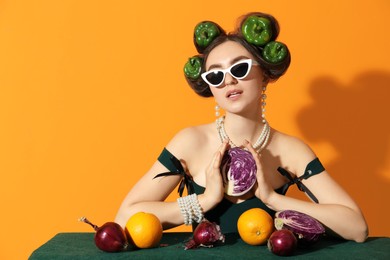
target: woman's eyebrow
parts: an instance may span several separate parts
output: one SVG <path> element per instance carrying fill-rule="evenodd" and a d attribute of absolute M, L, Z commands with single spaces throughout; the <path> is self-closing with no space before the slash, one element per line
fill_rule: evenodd
<path fill-rule="evenodd" d="M 248 57 L 246 56 L 241 55 L 243 56 L 238 56 L 231 60 L 230 65 L 230 66 L 238 61 L 245 59 L 248 59 Z M 223 66 L 219 63 L 215 64 L 213 64 L 207 69 L 210 70 L 214 68 L 220 68 Z"/>

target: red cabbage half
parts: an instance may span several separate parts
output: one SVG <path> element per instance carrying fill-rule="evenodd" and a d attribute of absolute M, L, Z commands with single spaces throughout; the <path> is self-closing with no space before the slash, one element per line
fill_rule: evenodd
<path fill-rule="evenodd" d="M 256 182 L 256 175 L 257 169 L 255 161 L 251 153 L 248 151 L 238 147 L 235 147 L 228 150 L 224 155 L 222 159 L 221 166 L 221 171 L 225 187 L 225 193 L 229 195 L 236 196 L 242 195 L 246 193 L 253 187 Z"/>
<path fill-rule="evenodd" d="M 321 236 L 325 233 L 325 229 L 323 225 L 319 221 L 312 217 L 306 214 L 297 211 L 291 210 L 283 210 L 285 211 L 280 211 L 275 214 L 274 224 L 276 229 L 279 230 L 283 229 L 287 229 L 293 232 L 298 238 L 298 242 L 302 245 L 309 245 L 314 243 L 319 240 Z"/>

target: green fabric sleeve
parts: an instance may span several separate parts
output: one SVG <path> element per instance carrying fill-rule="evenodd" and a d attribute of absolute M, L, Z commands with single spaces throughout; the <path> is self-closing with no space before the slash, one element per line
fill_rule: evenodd
<path fill-rule="evenodd" d="M 165 147 L 158 158 L 158 161 L 165 166 L 168 170 L 172 172 L 176 172 L 178 169 L 173 163 L 171 159 L 172 157 L 176 157 L 170 153 Z"/>
<path fill-rule="evenodd" d="M 304 173 L 300 178 L 301 179 L 306 179 L 310 178 L 310 177 L 320 173 L 324 171 L 325 169 L 321 162 L 320 162 L 319 158 L 316 158 L 310 162 L 307 166 Z"/>

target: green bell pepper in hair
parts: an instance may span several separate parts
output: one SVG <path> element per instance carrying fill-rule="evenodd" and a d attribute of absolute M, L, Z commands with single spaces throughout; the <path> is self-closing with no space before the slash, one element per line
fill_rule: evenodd
<path fill-rule="evenodd" d="M 216 37 L 220 35 L 220 31 L 218 27 L 215 23 L 207 21 L 205 21 L 196 25 L 194 32 L 194 39 L 197 45 L 202 49 L 206 48 Z"/>
<path fill-rule="evenodd" d="M 272 35 L 272 31 L 271 24 L 270 20 L 264 17 L 263 17 L 252 15 L 247 18 L 242 24 L 242 26 L 241 30 L 244 37 L 246 41 L 257 46 L 262 46 L 269 42 L 271 39 Z"/>
<path fill-rule="evenodd" d="M 263 50 L 262 55 L 265 60 L 271 63 L 277 63 L 281 62 L 285 59 L 288 54 L 288 51 L 286 45 L 280 42 L 274 41 L 267 43 Z"/>
<path fill-rule="evenodd" d="M 186 77 L 193 80 L 197 80 L 200 76 L 203 62 L 203 58 L 202 58 L 198 56 L 194 56 L 190 58 L 189 58 L 184 67 L 184 72 Z"/>

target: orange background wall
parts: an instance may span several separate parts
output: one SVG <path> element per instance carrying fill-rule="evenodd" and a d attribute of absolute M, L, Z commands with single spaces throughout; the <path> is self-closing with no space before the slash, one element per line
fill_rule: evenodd
<path fill-rule="evenodd" d="M 279 39 L 287 43 L 292 53 L 292 64 L 286 75 L 268 88 L 267 117 L 273 127 L 303 139 L 314 149 L 329 171 L 359 203 L 364 212 L 370 227 L 370 236 L 390 236 L 389 212 L 390 184 L 390 126 L 388 113 L 390 109 L 390 50 L 390 2 L 386 0 L 356 1 L 284 1 L 280 0 L 214 1 L 207 0 L 189 1 L 134 1 L 58 0 L 12 1 L 2 0 L 0 4 L 0 167 L 1 181 L 0 196 L 1 214 L 0 259 L 25 259 L 39 246 L 59 232 L 91 232 L 90 227 L 77 221 L 81 215 L 100 225 L 113 219 L 122 200 L 130 188 L 151 165 L 167 142 L 182 127 L 214 121 L 213 100 L 197 97 L 186 84 L 182 74 L 182 67 L 188 57 L 196 53 L 191 39 L 193 27 L 199 21 L 209 19 L 217 22 L 228 30 L 233 29 L 236 17 L 250 11 L 264 11 L 275 15 L 282 26 Z M 169 199 L 174 200 L 177 196 L 175 192 Z"/>

